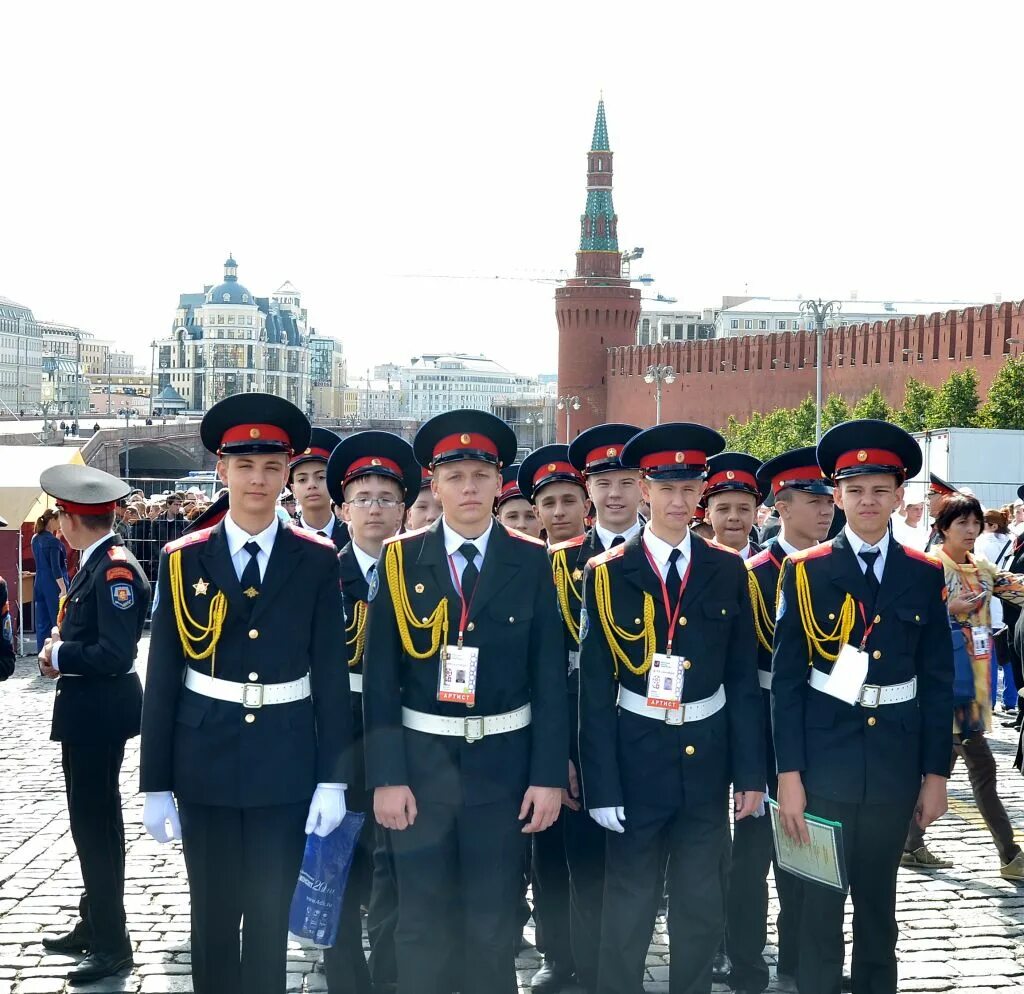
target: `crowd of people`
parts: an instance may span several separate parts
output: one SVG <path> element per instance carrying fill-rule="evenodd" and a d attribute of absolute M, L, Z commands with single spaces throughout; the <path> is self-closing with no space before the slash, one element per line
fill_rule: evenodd
<path fill-rule="evenodd" d="M 59 530 L 82 557 L 38 654 L 41 675 L 59 681 L 52 736 L 62 743 L 71 825 L 85 881 L 78 924 L 43 946 L 83 957 L 69 979 L 91 983 L 133 964 L 123 905 L 124 836 L 117 782 L 126 739 L 140 733 L 144 828 L 160 843 L 181 838 L 189 881 L 193 986 L 197 994 L 284 994 L 288 914 L 308 835 L 332 836 L 350 811 L 364 815 L 325 972 L 330 993 L 513 994 L 523 925 L 532 913 L 543 963 L 529 983 L 540 994 L 578 984 L 593 994 L 639 993 L 658 909 L 667 905 L 670 992 L 708 992 L 715 980 L 754 994 L 767 988 L 768 877 L 774 863 L 779 898 L 777 987 L 812 994 L 896 994 L 896 878 L 901 865 L 924 872 L 950 864 L 928 850 L 924 833 L 946 810 L 946 779 L 962 759 L 1005 880 L 1024 881 L 1024 858 L 997 792 L 995 760 L 987 742 L 997 688 L 1019 686 L 1024 629 L 1024 514 L 986 511 L 974 496 L 933 476 L 927 502 L 908 503 L 904 483 L 921 472 L 921 451 L 911 435 L 884 421 L 837 424 L 818 443 L 760 463 L 700 424 L 600 425 L 516 462 L 517 438 L 502 420 L 481 411 L 451 411 L 425 422 L 412 445 L 389 432 L 361 431 L 342 440 L 279 397 L 243 394 L 215 405 L 201 425 L 225 489 L 210 503 L 194 492 L 145 501 L 120 481 L 80 465 L 48 469 L 40 483 L 56 502 Z M 814 818 L 842 826 L 841 886 L 801 879 L 782 855 L 810 844 Z M 144 695 L 133 661 L 152 599 L 152 631 Z M 851 977 L 844 977 L 846 890 L 855 912 Z M 1004 720 L 1016 720 L 1014 695 L 1003 691 Z"/>

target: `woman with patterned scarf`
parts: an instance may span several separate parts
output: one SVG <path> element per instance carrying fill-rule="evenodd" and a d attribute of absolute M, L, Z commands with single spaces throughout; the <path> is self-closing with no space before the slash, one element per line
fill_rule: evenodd
<path fill-rule="evenodd" d="M 984 526 L 983 510 L 976 497 L 955 493 L 946 499 L 934 522 L 942 544 L 934 552 L 943 564 L 948 592 L 947 605 L 954 634 L 955 671 L 953 743 L 951 769 L 960 757 L 965 763 L 978 809 L 994 839 L 999 853 L 1002 877 L 1013 880 L 1024 880 L 1024 853 L 1014 840 L 1013 829 L 996 789 L 996 763 L 984 734 L 991 726 L 991 674 L 992 660 L 991 605 L 993 596 L 1017 604 L 1024 604 L 1024 576 L 1006 572 L 973 553 L 974 545 Z M 953 864 L 931 854 L 925 846 L 923 831 L 912 820 L 901 864 L 921 868 L 949 867 Z"/>

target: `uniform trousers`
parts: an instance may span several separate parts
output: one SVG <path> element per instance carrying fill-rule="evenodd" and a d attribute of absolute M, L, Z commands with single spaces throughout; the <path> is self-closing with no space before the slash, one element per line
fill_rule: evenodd
<path fill-rule="evenodd" d="M 367 930 L 370 946 L 368 966 L 374 989 L 379 992 L 397 986 L 397 967 L 395 957 L 394 937 L 398 919 L 397 882 L 390 832 L 373 823 L 371 827 L 374 834 L 374 845 L 372 857 L 372 884 L 367 916 Z M 368 815 L 368 820 L 373 822 L 372 809 Z"/>
<path fill-rule="evenodd" d="M 415 823 L 407 829 L 390 833 L 398 884 L 399 912 L 395 941 L 400 994 L 437 994 L 448 991 L 454 950 L 460 951 L 463 974 L 462 994 L 513 994 L 517 991 L 514 952 L 516 902 L 526 842 L 518 816 L 521 798 L 508 798 L 493 803 L 475 806 L 420 801 Z"/>
<path fill-rule="evenodd" d="M 1010 863 L 1021 849 L 1015 842 L 1013 828 L 1003 804 L 997 793 L 997 766 L 985 735 L 976 735 L 965 742 L 959 735 L 954 735 L 950 768 L 952 773 L 958 758 L 962 758 L 966 767 L 977 807 L 993 837 L 1002 863 Z M 924 832 L 912 817 L 904 849 L 911 852 L 925 845 Z"/>
<path fill-rule="evenodd" d="M 567 809 L 563 807 L 558 821 L 549 829 L 533 836 L 532 855 L 533 916 L 536 924 L 536 947 L 547 960 L 569 967 L 573 964 L 570 940 L 569 904 L 569 872 L 566 860 L 565 836 L 564 832 Z"/>
<path fill-rule="evenodd" d="M 853 907 L 852 977 L 854 994 L 897 994 L 896 942 L 899 933 L 895 916 L 897 876 L 907 824 L 916 804 L 917 790 L 898 800 L 876 804 L 844 802 L 807 795 L 807 813 L 841 823 L 845 858 Z M 844 923 L 845 895 L 822 885 L 808 883 L 804 885 L 797 977 L 799 990 L 811 994 L 840 994 L 844 959 Z"/>
<path fill-rule="evenodd" d="M 124 741 L 86 744 L 62 742 L 62 761 L 71 831 L 80 863 L 84 887 L 79 909 L 92 952 L 109 955 L 123 951 L 126 944 L 124 900 L 125 846 L 119 779 L 124 753 Z"/>
<path fill-rule="evenodd" d="M 191 962 L 195 994 L 284 994 L 286 987 L 286 966 L 288 915 L 302 860 L 306 839 L 304 828 L 310 802 L 248 808 L 219 807 L 181 801 L 179 809 L 191 905 Z M 243 931 L 239 948 L 239 925 Z"/>
<path fill-rule="evenodd" d="M 573 812 L 564 807 L 559 820 L 565 822 L 563 827 L 567 863 L 569 868 L 570 928 L 572 959 L 579 983 L 588 991 L 596 990 L 604 888 L 606 832 L 585 811 Z"/>
<path fill-rule="evenodd" d="M 766 944 L 769 895 L 767 880 L 769 867 L 774 863 L 774 843 L 770 816 L 767 812 L 760 818 L 749 817 L 735 823 L 727 905 L 727 946 L 732 965 L 731 982 L 735 988 L 750 991 L 764 991 L 769 985 L 769 972 L 762 953 Z M 798 959 L 800 915 L 802 901 L 801 880 L 775 866 L 775 877 L 780 906 L 777 925 L 779 936 L 778 972 L 795 976 Z"/>
<path fill-rule="evenodd" d="M 607 832 L 604 898 L 597 994 L 642 994 L 646 958 L 662 893 L 667 858 L 669 895 L 668 929 L 671 952 L 669 979 L 669 994 L 707 994 L 711 989 L 713 960 L 724 930 L 724 900 L 721 866 L 729 841 L 728 793 L 724 790 L 720 799 L 688 803 L 668 809 L 634 802 L 626 805 L 625 833 Z"/>

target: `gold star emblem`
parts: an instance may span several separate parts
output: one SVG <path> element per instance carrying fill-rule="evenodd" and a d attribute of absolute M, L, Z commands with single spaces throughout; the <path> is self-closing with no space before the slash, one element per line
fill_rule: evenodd
<path fill-rule="evenodd" d="M 613 445 L 606 450 L 606 456 L 610 458 L 614 457 L 618 454 L 616 449 Z"/>
<path fill-rule="evenodd" d="M 860 462 L 866 462 L 868 458 L 868 453 L 864 450 L 860 450 L 857 454 L 857 460 Z"/>
<path fill-rule="evenodd" d="M 253 587 L 249 587 L 243 592 L 246 597 L 251 599 L 258 596 L 259 591 Z"/>
<path fill-rule="evenodd" d="M 207 594 L 209 583 L 202 578 L 200 578 L 193 586 L 196 596 L 206 596 Z"/>
<path fill-rule="evenodd" d="M 466 445 L 470 444 L 471 439 L 471 435 L 465 433 L 460 436 L 460 440 L 461 444 Z"/>
<path fill-rule="evenodd" d="M 734 472 L 730 470 L 731 471 L 727 471 L 726 476 L 728 480 L 732 480 L 736 477 Z"/>
<path fill-rule="evenodd" d="M 256 428 L 251 428 L 249 434 L 251 439 L 256 439 L 260 438 L 260 430 Z"/>
<path fill-rule="evenodd" d="M 573 580 L 578 581 L 582 578 L 583 574 L 581 570 L 577 568 L 572 573 Z"/>
<path fill-rule="evenodd" d="M 423 583 L 417 583 L 414 588 L 416 593 L 423 593 L 425 589 Z"/>

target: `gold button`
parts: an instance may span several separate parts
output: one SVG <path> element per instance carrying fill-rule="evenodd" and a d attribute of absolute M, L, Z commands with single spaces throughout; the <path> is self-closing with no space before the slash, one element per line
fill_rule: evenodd
<path fill-rule="evenodd" d="M 873 619 L 873 623 L 876 624 L 881 622 L 881 616 L 876 614 Z"/>
<path fill-rule="evenodd" d="M 253 640 L 258 638 L 259 634 L 258 629 L 251 629 L 248 633 L 248 637 Z"/>
<path fill-rule="evenodd" d="M 882 657 L 881 651 L 876 649 L 872 654 L 872 658 L 876 660 Z"/>
<path fill-rule="evenodd" d="M 695 755 L 696 750 L 694 746 L 689 745 L 685 747 L 685 752 L 687 756 L 691 756 Z"/>
<path fill-rule="evenodd" d="M 424 623 L 428 623 L 429 622 L 429 618 L 425 616 L 422 619 L 423 624 Z"/>
<path fill-rule="evenodd" d="M 920 615 L 915 615 L 915 621 L 920 622 L 921 618 L 920 619 Z"/>
<path fill-rule="evenodd" d="M 250 713 L 251 714 L 246 714 L 244 718 L 245 722 L 250 724 L 256 721 L 255 715 Z"/>
<path fill-rule="evenodd" d="M 254 672 L 250 672 L 248 676 L 249 682 L 253 682 L 258 680 L 258 673 Z"/>
<path fill-rule="evenodd" d="M 467 626 L 467 631 L 468 631 L 472 632 L 475 628 L 475 623 L 473 622 L 469 622 Z"/>
<path fill-rule="evenodd" d="M 867 724 L 871 727 L 875 726 L 878 720 L 873 716 L 868 719 Z"/>
<path fill-rule="evenodd" d="M 635 618 L 634 620 L 634 624 L 639 625 L 643 622 L 642 621 L 641 618 Z"/>
<path fill-rule="evenodd" d="M 514 623 L 515 619 L 514 616 L 510 616 L 509 619 L 509 623 Z"/>
<path fill-rule="evenodd" d="M 721 613 L 723 616 L 727 614 L 727 609 L 723 608 L 722 610 L 721 608 Z"/>
<path fill-rule="evenodd" d="M 679 627 L 685 627 L 687 623 L 687 620 L 685 616 L 681 616 L 678 621 Z"/>
<path fill-rule="evenodd" d="M 835 614 L 830 612 L 828 616 L 829 620 L 835 620 Z"/>
<path fill-rule="evenodd" d="M 425 589 L 423 583 L 417 583 L 414 588 L 416 593 L 423 593 Z"/>
<path fill-rule="evenodd" d="M 688 660 L 684 660 L 683 667 L 684 665 L 684 670 L 688 670 L 690 669 L 692 665 L 691 661 L 687 659 Z"/>

